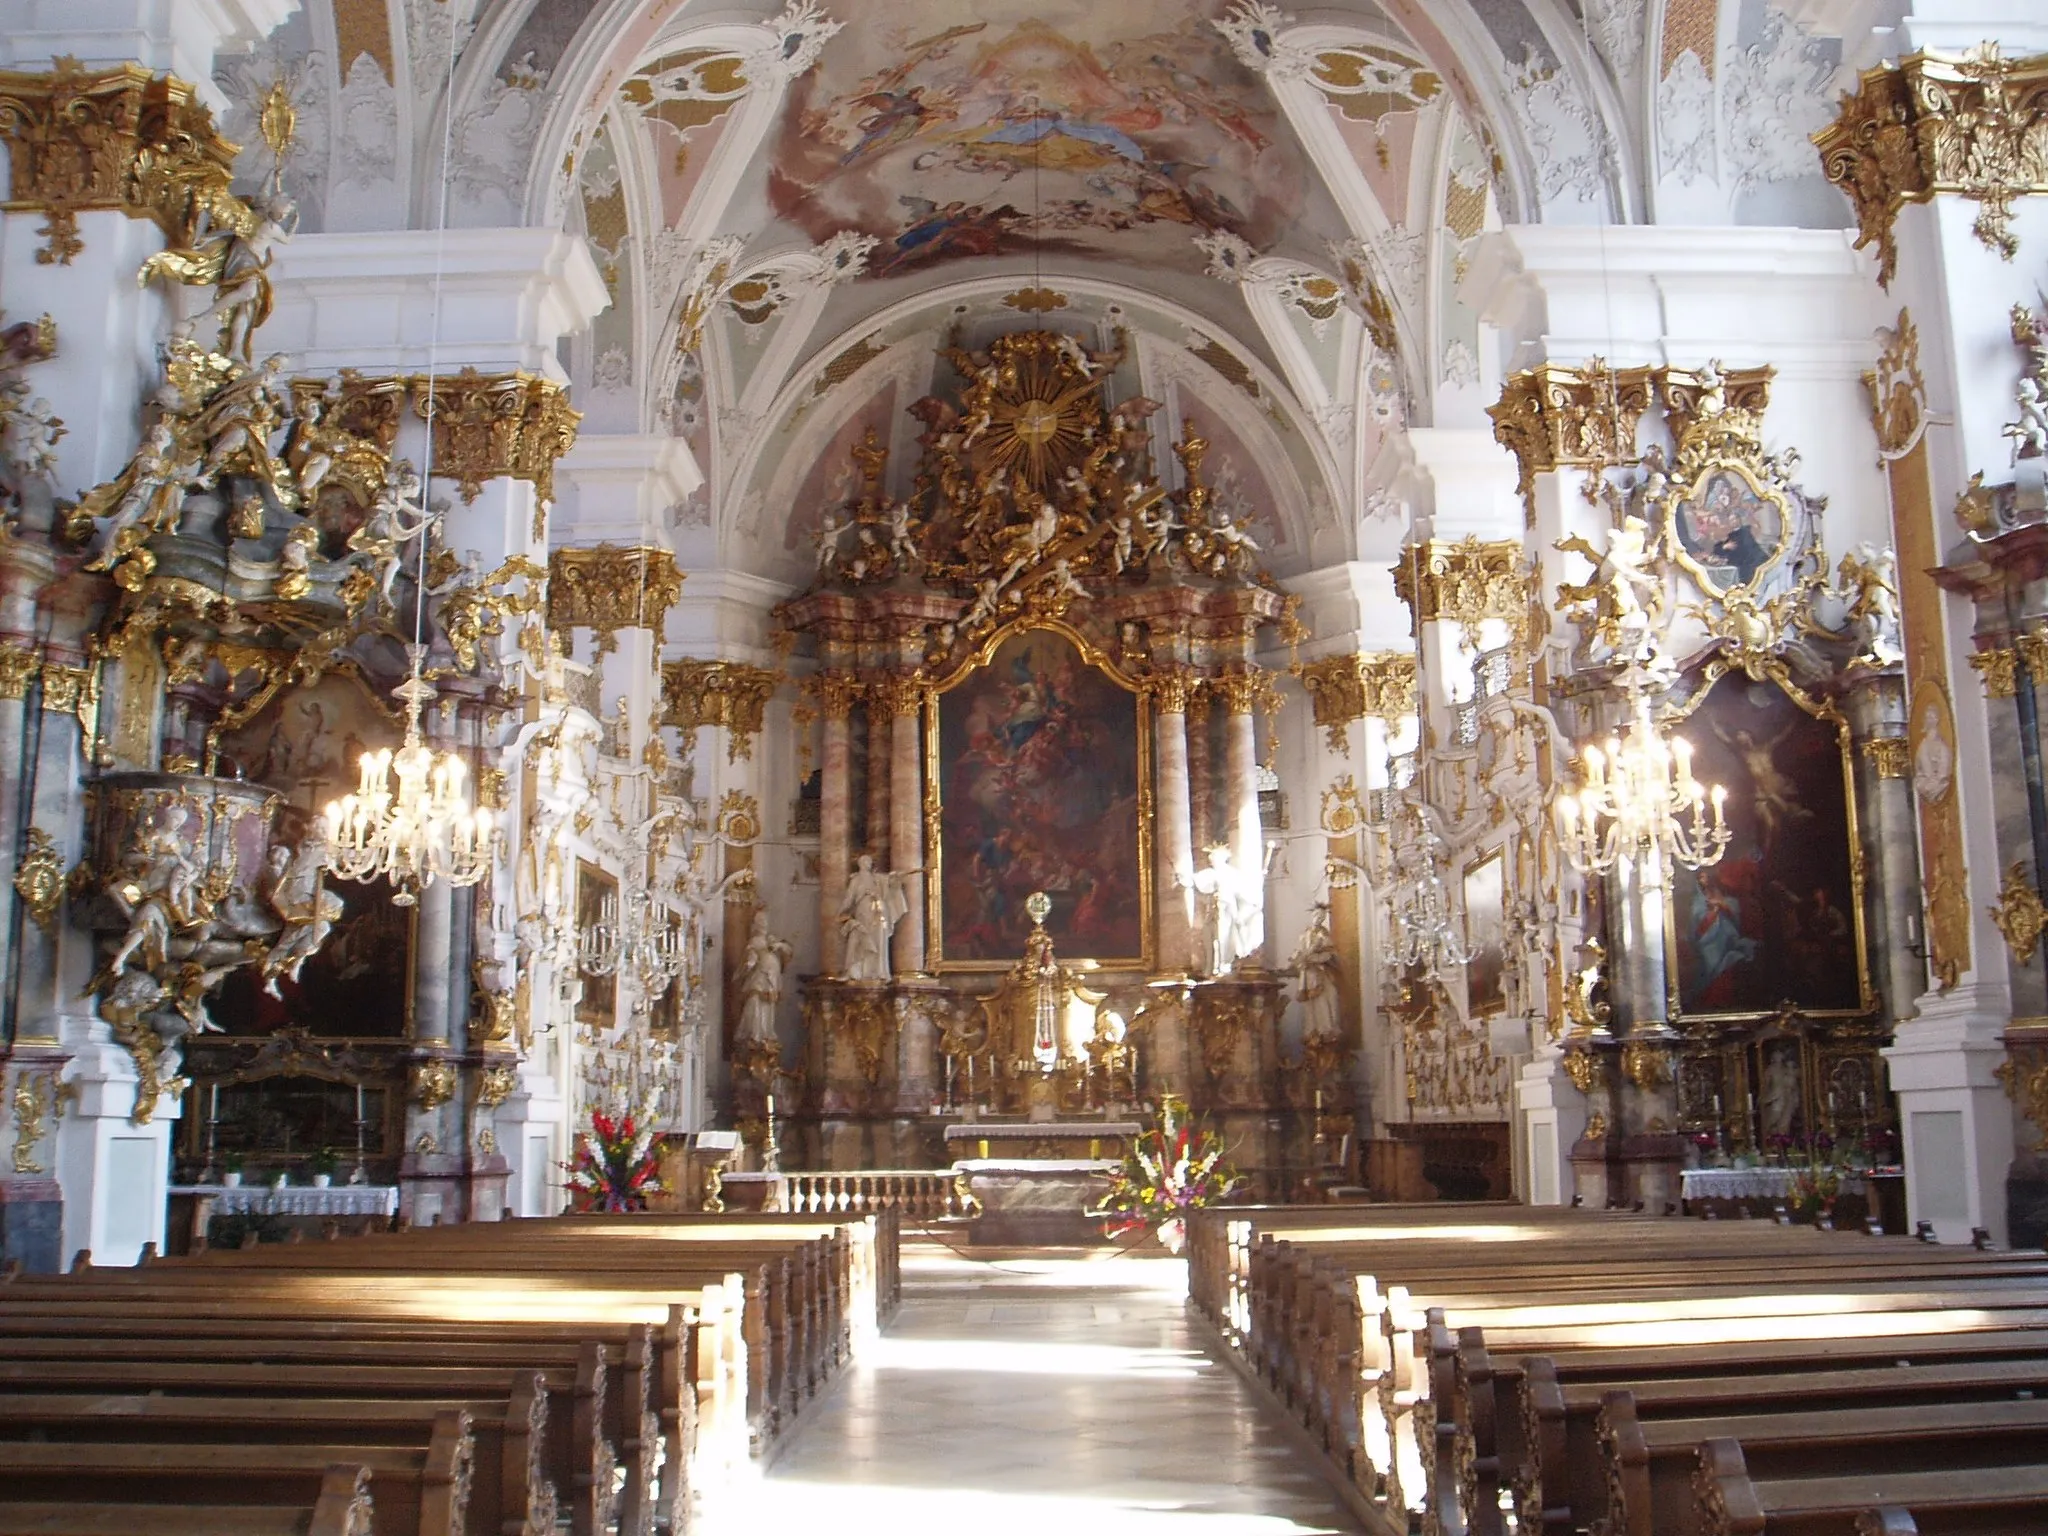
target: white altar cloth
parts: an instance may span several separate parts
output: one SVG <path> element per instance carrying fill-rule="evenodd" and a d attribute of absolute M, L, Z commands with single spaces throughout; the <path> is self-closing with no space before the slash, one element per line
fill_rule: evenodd
<path fill-rule="evenodd" d="M 1752 1168 L 1705 1168 L 1682 1170 L 1681 1191 L 1683 1199 L 1762 1199 L 1785 1200 L 1791 1198 L 1795 1177 L 1804 1170 L 1788 1167 L 1756 1167 Z M 1844 1173 L 1841 1182 L 1841 1192 L 1862 1193 L 1866 1182 L 1861 1175 Z"/>
<path fill-rule="evenodd" d="M 212 1202 L 212 1214 L 221 1216 L 338 1217 L 380 1216 L 387 1219 L 396 1213 L 399 1203 L 398 1186 L 336 1184 L 328 1187 L 252 1185 L 233 1186 L 209 1185 L 170 1185 L 169 1194 L 195 1197 Z"/>

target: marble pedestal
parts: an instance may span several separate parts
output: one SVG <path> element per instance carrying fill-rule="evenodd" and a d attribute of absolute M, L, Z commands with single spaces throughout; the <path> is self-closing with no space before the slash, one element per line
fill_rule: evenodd
<path fill-rule="evenodd" d="M 1103 1159 L 972 1158 L 954 1163 L 955 1173 L 980 1205 L 980 1212 L 966 1228 L 970 1246 L 1080 1245 L 1104 1242 L 1101 1220 L 1085 1214 L 1102 1200 L 1119 1162 Z"/>

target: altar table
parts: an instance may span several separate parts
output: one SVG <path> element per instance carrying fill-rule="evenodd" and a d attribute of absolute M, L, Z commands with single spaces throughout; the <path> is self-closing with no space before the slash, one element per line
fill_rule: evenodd
<path fill-rule="evenodd" d="M 337 1184 L 322 1188 L 308 1185 L 251 1185 L 193 1184 L 168 1187 L 171 1215 L 166 1231 L 174 1253 L 187 1253 L 203 1249 L 211 1222 L 216 1216 L 269 1218 L 310 1223 L 351 1222 L 364 1229 L 388 1223 L 399 1209 L 400 1190 L 394 1185 Z"/>
<path fill-rule="evenodd" d="M 982 1209 L 967 1231 L 970 1245 L 1088 1244 L 1102 1241 L 1101 1220 L 1085 1214 L 1100 1203 L 1122 1162 L 1112 1159 L 1024 1158 L 969 1158 L 956 1163 L 953 1170 Z"/>
<path fill-rule="evenodd" d="M 1120 1158 L 1145 1128 L 1135 1121 L 1012 1121 L 966 1122 L 947 1126 L 943 1132 L 948 1153 L 955 1157 L 967 1156 L 983 1159 Z"/>

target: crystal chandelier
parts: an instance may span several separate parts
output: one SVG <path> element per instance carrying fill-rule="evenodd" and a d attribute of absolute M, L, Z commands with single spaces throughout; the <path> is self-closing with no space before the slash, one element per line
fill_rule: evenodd
<path fill-rule="evenodd" d="M 1558 798 L 1557 815 L 1561 840 L 1573 867 L 1583 874 L 1605 874 L 1619 862 L 1635 862 L 1655 853 L 1691 869 L 1711 866 L 1722 858 L 1731 836 L 1724 814 L 1725 786 L 1704 787 L 1691 773 L 1692 746 L 1680 736 L 1665 740 L 1652 719 L 1649 677 L 1638 663 L 1624 670 L 1621 680 L 1629 700 L 1630 718 L 1625 736 L 1602 747 L 1588 744 L 1579 756 L 1581 788 Z"/>
<path fill-rule="evenodd" d="M 414 905 L 418 891 L 439 878 L 459 887 L 476 884 L 491 870 L 497 830 L 489 807 L 471 807 L 465 761 L 455 752 L 434 753 L 423 741 L 420 724 L 423 707 L 435 694 L 420 672 L 425 647 L 413 645 L 410 677 L 393 692 L 407 705 L 407 727 L 401 748 L 366 751 L 359 760 L 359 788 L 326 806 L 327 867 L 339 877 L 357 882 L 386 877 L 394 888 L 394 905 Z"/>
<path fill-rule="evenodd" d="M 1471 957 L 1439 869 L 1441 841 L 1420 805 L 1414 805 L 1418 827 L 1417 860 L 1421 870 L 1394 894 L 1391 916 L 1390 961 L 1401 970 L 1420 966 L 1431 975 L 1467 964 Z"/>
<path fill-rule="evenodd" d="M 622 918 L 618 898 L 608 894 L 602 901 L 596 920 L 579 928 L 577 946 L 578 968 L 597 976 L 627 975 L 637 977 L 648 997 L 658 997 L 684 970 L 687 953 L 687 936 L 684 926 L 664 907 L 637 898 L 627 915 Z"/>

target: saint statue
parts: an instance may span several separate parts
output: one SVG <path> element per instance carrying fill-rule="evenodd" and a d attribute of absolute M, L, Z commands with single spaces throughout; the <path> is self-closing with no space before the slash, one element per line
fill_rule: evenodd
<path fill-rule="evenodd" d="M 1312 907 L 1309 923 L 1298 942 L 1288 967 L 1296 974 L 1296 998 L 1302 1008 L 1303 1043 L 1332 1041 L 1341 1037 L 1342 1029 L 1337 957 L 1330 925 L 1330 909 L 1327 902 L 1318 902 Z"/>
<path fill-rule="evenodd" d="M 742 1047 L 777 1047 L 776 1011 L 783 990 L 783 970 L 794 952 L 790 943 L 769 933 L 766 909 L 755 909 L 741 967 L 740 988 L 742 1003 L 736 1038 Z"/>
<path fill-rule="evenodd" d="M 1264 942 L 1262 872 L 1241 871 L 1234 866 L 1228 848 L 1218 844 L 1210 850 L 1208 867 L 1194 873 L 1186 884 L 1207 901 L 1209 949 L 1207 973 L 1214 978 L 1229 975 L 1243 959 L 1255 953 Z"/>
<path fill-rule="evenodd" d="M 922 868 L 886 873 L 874 870 L 872 857 L 864 853 L 858 857 L 855 869 L 849 877 L 837 914 L 843 940 L 842 975 L 852 981 L 887 981 L 891 974 L 889 946 L 894 927 L 910 909 L 906 885 Z"/>

